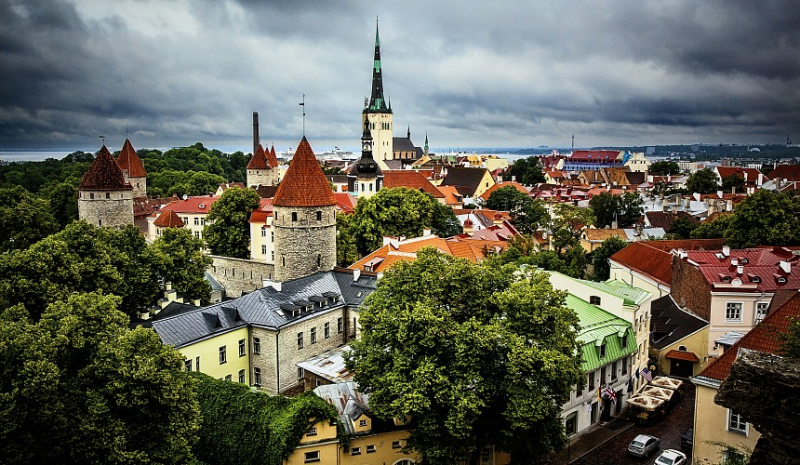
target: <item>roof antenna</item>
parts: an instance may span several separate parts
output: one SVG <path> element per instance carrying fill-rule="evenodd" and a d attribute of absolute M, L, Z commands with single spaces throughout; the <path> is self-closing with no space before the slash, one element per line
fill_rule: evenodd
<path fill-rule="evenodd" d="M 303 92 L 302 97 L 302 102 L 298 104 L 303 107 L 302 114 L 302 129 L 303 137 L 305 137 L 305 115 L 306 117 L 305 110 L 305 95 Z"/>

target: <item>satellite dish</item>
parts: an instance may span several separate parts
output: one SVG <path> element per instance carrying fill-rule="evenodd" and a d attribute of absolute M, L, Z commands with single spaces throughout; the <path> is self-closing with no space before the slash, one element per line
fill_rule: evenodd
<path fill-rule="evenodd" d="M 187 200 L 188 199 L 188 195 L 186 194 L 185 193 L 182 197 L 183 200 Z"/>

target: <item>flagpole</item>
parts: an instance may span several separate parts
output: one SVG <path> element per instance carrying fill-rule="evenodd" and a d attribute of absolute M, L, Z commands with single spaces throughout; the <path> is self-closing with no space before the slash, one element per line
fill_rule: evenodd
<path fill-rule="evenodd" d="M 299 105 L 303 107 L 302 114 L 302 134 L 304 138 L 305 136 L 305 104 L 304 99 L 305 95 L 303 92 L 302 97 L 302 101 Z"/>

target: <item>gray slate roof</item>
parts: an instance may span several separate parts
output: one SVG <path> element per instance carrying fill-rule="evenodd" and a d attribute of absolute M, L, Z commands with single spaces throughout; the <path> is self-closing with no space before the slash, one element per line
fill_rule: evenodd
<path fill-rule="evenodd" d="M 674 301 L 670 294 L 658 299 L 652 301 L 651 306 L 651 328 L 650 343 L 651 347 L 659 350 L 672 344 L 695 332 L 710 323 L 681 309 Z"/>
<path fill-rule="evenodd" d="M 470 197 L 473 197 L 475 192 L 479 186 L 481 181 L 488 170 L 484 168 L 451 167 L 441 184 L 447 186 L 466 187 L 469 191 L 463 192 L 459 188 L 459 192 Z"/>
<path fill-rule="evenodd" d="M 280 292 L 272 287 L 261 288 L 236 299 L 222 302 L 153 322 L 153 327 L 164 343 L 180 347 L 226 332 L 250 325 L 276 330 L 287 325 L 310 318 L 317 314 L 345 306 L 358 307 L 375 288 L 376 276 L 361 274 L 356 281 L 351 270 L 338 270 L 321 272 L 305 277 L 282 283 Z M 304 309 L 311 305 L 310 311 Z"/>

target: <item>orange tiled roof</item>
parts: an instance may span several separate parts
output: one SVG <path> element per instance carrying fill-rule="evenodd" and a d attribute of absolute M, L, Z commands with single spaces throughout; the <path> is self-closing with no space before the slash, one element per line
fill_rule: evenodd
<path fill-rule="evenodd" d="M 462 204 L 463 200 L 461 196 L 458 192 L 455 186 L 435 186 L 444 196 L 446 205 L 457 205 Z M 458 199 L 461 198 L 461 200 Z"/>
<path fill-rule="evenodd" d="M 128 170 L 128 176 L 132 178 L 139 177 L 146 177 L 147 174 L 141 161 L 134 150 L 130 141 L 126 139 L 120 154 L 116 161 L 119 166 L 122 170 Z"/>
<path fill-rule="evenodd" d="M 692 240 L 674 240 L 635 242 L 614 254 L 609 258 L 626 267 L 648 276 L 667 286 L 671 286 L 672 256 L 671 251 L 676 249 L 691 250 L 720 250 L 724 243 L 724 239 L 707 239 L 701 240 L 696 239 Z"/>
<path fill-rule="evenodd" d="M 527 194 L 531 193 L 520 184 L 516 182 L 512 181 L 507 182 L 503 182 L 497 183 L 492 186 L 479 196 L 481 198 L 484 200 L 488 200 L 488 199 L 493 192 L 498 189 L 510 186 L 521 192 Z"/>
<path fill-rule="evenodd" d="M 426 178 L 419 172 L 411 170 L 391 170 L 384 172 L 383 187 L 388 188 L 403 187 L 411 189 L 416 189 L 430 194 L 436 198 L 446 198 L 444 194 Z"/>
<path fill-rule="evenodd" d="M 171 209 L 162 212 L 154 222 L 154 226 L 171 228 L 175 227 L 177 228 L 185 226 L 180 217 Z"/>
<path fill-rule="evenodd" d="M 249 162 L 246 168 L 252 170 L 256 169 L 260 170 L 265 169 L 271 169 L 264 150 L 259 143 L 256 149 Z"/>
<path fill-rule="evenodd" d="M 346 192 L 341 193 L 333 193 L 336 201 L 337 210 L 344 213 L 352 213 L 355 211 L 357 198 Z"/>
<path fill-rule="evenodd" d="M 270 150 L 268 154 L 266 154 L 267 156 L 268 165 L 273 168 L 278 167 L 278 163 L 275 150 L 273 145 Z"/>
<path fill-rule="evenodd" d="M 753 183 L 757 181 L 760 175 L 760 171 L 754 168 L 732 167 L 718 166 L 717 171 L 721 178 L 723 179 L 730 176 L 735 176 L 744 179 L 747 174 L 747 182 Z"/>
<path fill-rule="evenodd" d="M 724 352 L 719 358 L 711 362 L 698 376 L 723 381 L 729 376 L 731 366 L 738 356 L 739 349 L 745 349 L 768 353 L 775 353 L 779 351 L 782 342 L 776 335 L 786 333 L 792 320 L 800 317 L 800 293 L 794 293 L 793 297 L 774 311 L 769 313 L 765 319 L 751 330 L 729 349 Z"/>
<path fill-rule="evenodd" d="M 164 209 L 169 209 L 173 210 L 177 213 L 198 214 L 208 214 L 211 208 L 211 206 L 217 199 L 217 197 L 209 196 L 194 196 L 186 199 L 169 203 Z"/>
<path fill-rule="evenodd" d="M 585 229 L 584 233 L 586 237 L 586 240 L 593 241 L 599 241 L 601 242 L 607 239 L 615 237 L 627 242 L 628 240 L 627 235 L 623 229 Z"/>
<path fill-rule="evenodd" d="M 695 354 L 691 352 L 675 350 L 670 350 L 665 356 L 666 358 L 673 359 L 682 360 L 697 363 L 700 361 L 699 357 Z"/>
<path fill-rule="evenodd" d="M 311 207 L 336 205 L 336 199 L 306 137 L 303 136 L 281 184 L 280 184 L 273 200 L 273 205 L 283 207 Z"/>
<path fill-rule="evenodd" d="M 124 181 L 123 172 L 108 150 L 105 145 L 103 145 L 89 169 L 84 175 L 78 189 L 89 190 L 133 190 L 132 186 Z"/>
<path fill-rule="evenodd" d="M 252 212 L 249 221 L 251 223 L 266 223 L 266 219 L 273 214 L 272 202 L 272 198 L 260 198 L 260 204 L 258 208 Z"/>

